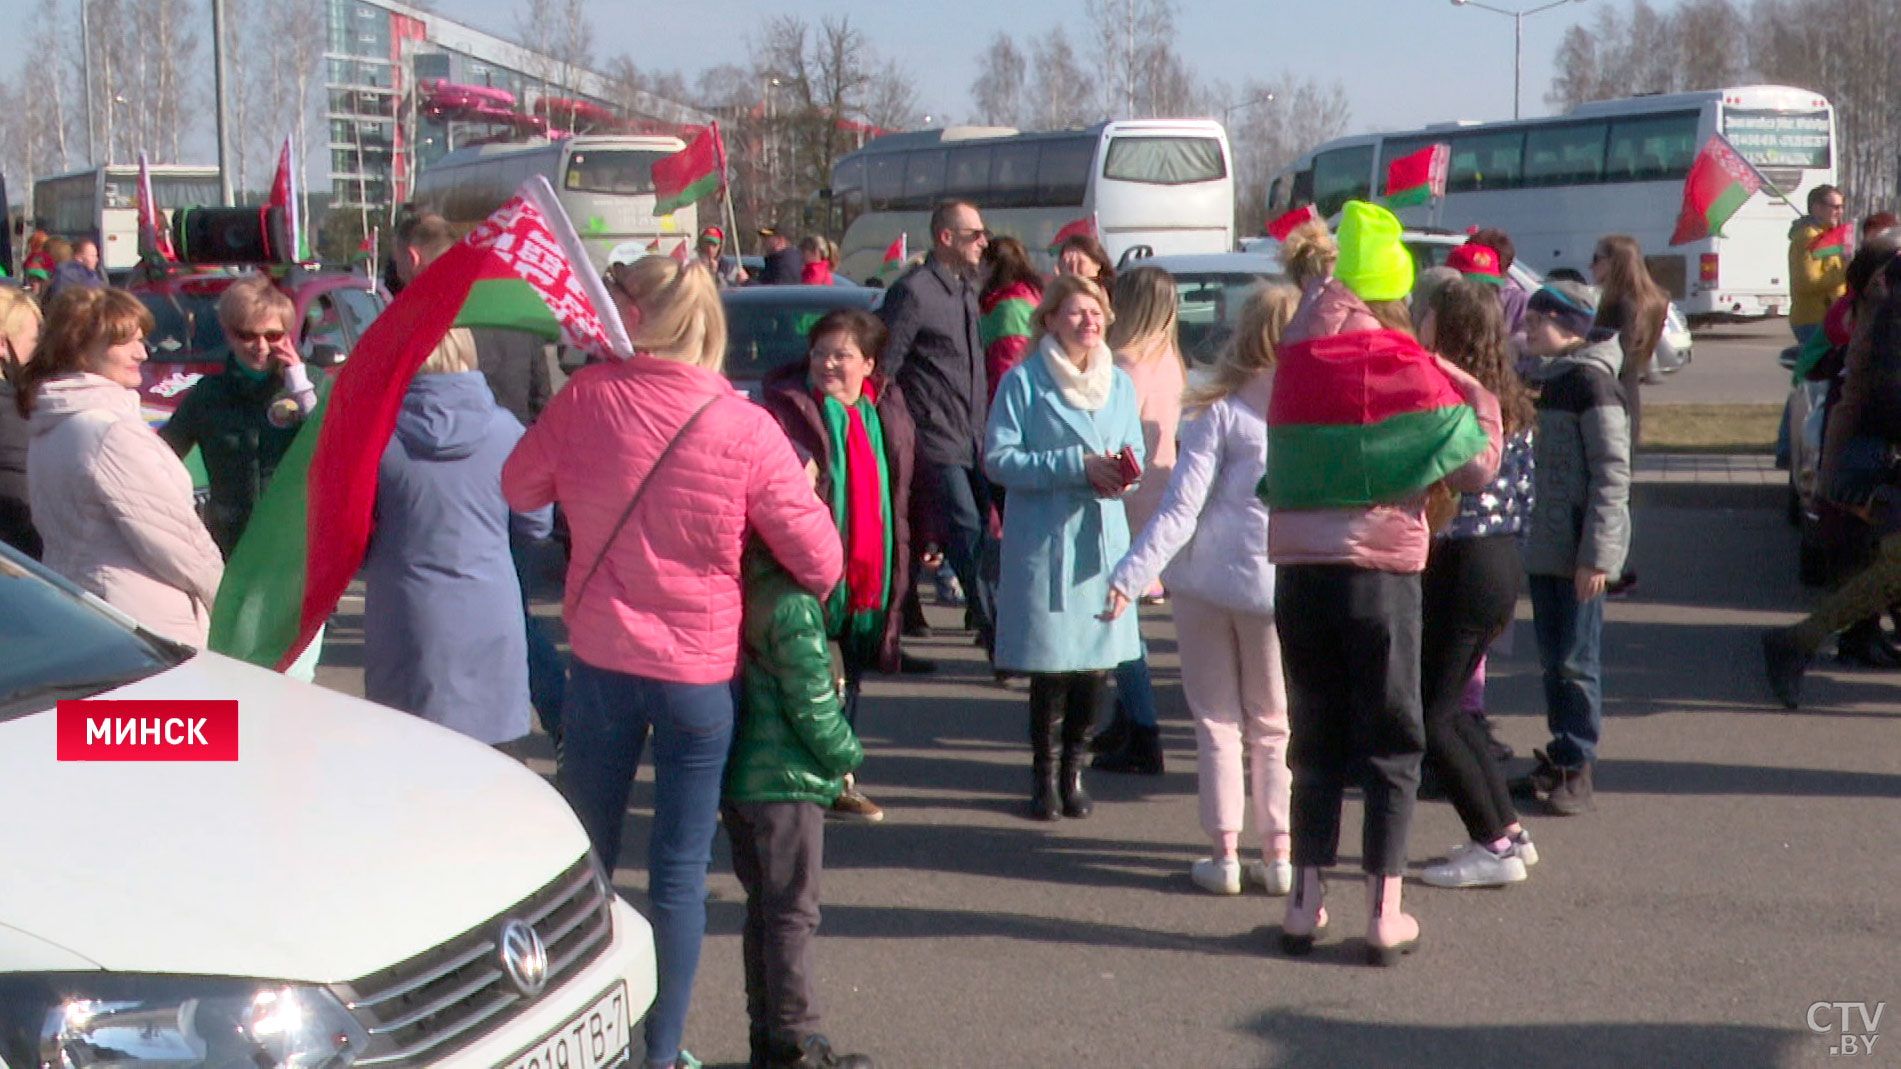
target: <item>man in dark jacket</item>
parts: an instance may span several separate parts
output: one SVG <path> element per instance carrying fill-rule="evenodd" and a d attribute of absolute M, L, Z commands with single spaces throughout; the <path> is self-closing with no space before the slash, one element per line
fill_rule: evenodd
<path fill-rule="evenodd" d="M 758 285 L 795 285 L 801 283 L 803 270 L 803 257 L 786 236 L 773 227 L 763 227 L 758 232 L 765 263 L 756 281 Z"/>
<path fill-rule="evenodd" d="M 65 289 L 72 287 L 87 288 L 101 288 L 107 285 L 106 279 L 99 269 L 100 255 L 97 243 L 89 239 L 82 239 L 73 246 L 73 258 L 58 264 L 53 272 L 46 296 L 48 301 Z"/>
<path fill-rule="evenodd" d="M 917 431 L 915 494 L 944 530 L 944 552 L 967 595 L 972 621 L 986 650 L 990 649 L 994 629 L 992 581 L 981 576 L 978 562 L 988 550 L 989 534 L 984 512 L 992 495 L 981 467 L 988 395 L 983 347 L 979 339 L 978 269 L 988 237 L 976 206 L 964 201 L 948 201 L 935 208 L 930 221 L 932 247 L 929 259 L 896 281 L 879 312 L 890 332 L 880 369 L 901 385 Z"/>

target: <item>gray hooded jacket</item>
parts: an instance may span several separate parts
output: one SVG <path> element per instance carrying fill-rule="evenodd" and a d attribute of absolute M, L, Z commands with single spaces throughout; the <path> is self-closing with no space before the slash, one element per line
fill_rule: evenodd
<path fill-rule="evenodd" d="M 1528 574 L 1569 577 L 1586 565 L 1615 577 L 1621 572 L 1630 542 L 1629 490 L 1631 475 L 1631 446 L 1623 390 L 1617 377 L 1623 355 L 1616 335 L 1594 330 L 1587 346 L 1563 356 L 1545 359 L 1533 372 L 1532 381 L 1540 389 L 1535 447 L 1534 499 L 1524 547 L 1524 561 Z"/>

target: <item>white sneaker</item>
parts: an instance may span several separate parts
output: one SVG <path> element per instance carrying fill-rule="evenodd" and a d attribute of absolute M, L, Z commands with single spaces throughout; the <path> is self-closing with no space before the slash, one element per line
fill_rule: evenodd
<path fill-rule="evenodd" d="M 1429 885 L 1445 888 L 1500 886 L 1525 881 L 1528 877 L 1524 862 L 1513 853 L 1500 857 L 1481 844 L 1473 843 L 1457 851 L 1443 863 L 1427 866 L 1422 874 L 1423 881 Z"/>
<path fill-rule="evenodd" d="M 1241 866 L 1238 859 L 1226 859 L 1204 858 L 1194 862 L 1191 868 L 1191 877 L 1198 886 L 1211 893 L 1221 895 L 1238 895 L 1241 891 Z"/>
<path fill-rule="evenodd" d="M 1512 853 L 1521 860 L 1527 869 L 1537 864 L 1539 860 L 1539 854 L 1528 832 L 1522 829 L 1518 834 L 1512 837 Z"/>
<path fill-rule="evenodd" d="M 1245 875 L 1248 882 L 1260 886 L 1271 896 L 1283 896 L 1292 892 L 1294 873 L 1290 860 L 1282 858 L 1272 860 L 1262 859 L 1246 862 Z"/>

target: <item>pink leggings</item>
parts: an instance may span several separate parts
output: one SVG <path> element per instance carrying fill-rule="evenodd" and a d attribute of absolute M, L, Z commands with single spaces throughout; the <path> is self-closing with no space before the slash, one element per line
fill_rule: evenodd
<path fill-rule="evenodd" d="M 1291 775 L 1286 762 L 1289 725 L 1280 647 L 1273 617 L 1232 612 L 1193 596 L 1172 592 L 1185 697 L 1197 725 L 1200 822 L 1219 852 L 1233 848 L 1244 825 L 1243 782 L 1244 748 L 1252 771 L 1251 802 L 1265 857 L 1284 853 L 1289 847 Z"/>

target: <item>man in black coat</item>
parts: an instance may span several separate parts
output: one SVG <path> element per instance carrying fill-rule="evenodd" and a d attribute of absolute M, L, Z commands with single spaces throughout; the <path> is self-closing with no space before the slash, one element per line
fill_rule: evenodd
<path fill-rule="evenodd" d="M 756 284 L 771 285 L 796 285 L 802 282 L 803 257 L 786 236 L 773 227 L 765 227 L 758 230 L 764 257 L 764 265 L 756 280 Z"/>
<path fill-rule="evenodd" d="M 973 623 L 986 650 L 991 649 L 994 627 L 992 581 L 981 576 L 978 564 L 991 550 L 985 513 L 991 496 L 982 465 L 988 394 L 983 348 L 979 339 L 979 265 L 989 238 L 975 204 L 948 200 L 933 211 L 930 223 L 932 246 L 929 258 L 895 282 L 879 311 L 890 333 L 880 367 L 902 387 L 916 428 L 915 495 L 941 527 L 945 554 L 966 593 Z"/>

